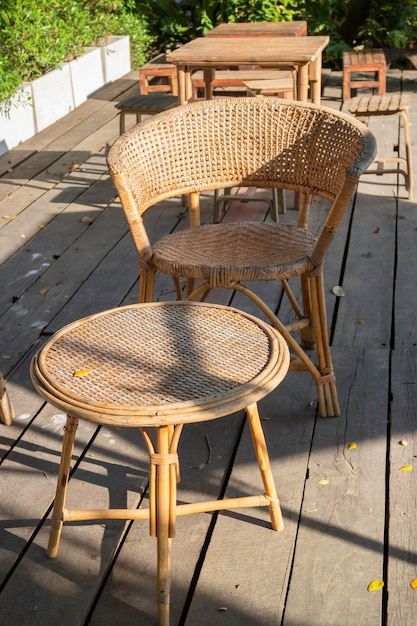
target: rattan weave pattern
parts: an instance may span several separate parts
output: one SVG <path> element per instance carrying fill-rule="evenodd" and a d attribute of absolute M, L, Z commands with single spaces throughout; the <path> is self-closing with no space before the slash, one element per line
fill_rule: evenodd
<path fill-rule="evenodd" d="M 325 194 L 334 198 L 340 190 L 345 180 L 346 171 L 363 151 L 363 130 L 358 122 L 356 143 L 351 140 L 356 128 L 337 112 L 300 103 L 270 97 L 266 98 L 227 98 L 227 106 L 219 106 L 220 98 L 211 101 L 197 102 L 175 108 L 155 116 L 132 129 L 123 139 L 115 142 L 109 164 L 111 174 L 117 175 L 120 170 L 130 172 L 132 189 L 141 212 L 150 205 L 174 192 L 186 193 L 241 184 L 245 186 L 267 187 L 275 184 Z M 329 190 L 329 178 L 333 184 Z"/>
<path fill-rule="evenodd" d="M 254 381 L 259 374 L 267 371 L 273 350 L 272 341 L 274 334 L 264 328 L 263 324 L 235 309 L 197 303 L 162 303 L 158 305 L 123 307 L 76 322 L 56 334 L 40 352 L 37 359 L 37 376 L 48 390 L 58 397 L 71 399 L 71 404 L 89 405 L 95 410 L 102 408 L 109 412 L 117 412 L 121 407 L 134 412 L 140 407 L 162 405 L 175 411 L 175 404 L 197 401 L 201 403 L 215 396 L 225 396 Z M 89 370 L 84 376 L 73 376 L 79 370 Z"/>
<path fill-rule="evenodd" d="M 169 273 L 173 270 L 180 275 L 190 278 L 207 278 L 212 286 L 226 286 L 236 281 L 269 280 L 289 278 L 308 270 L 310 260 L 308 255 L 313 249 L 317 239 L 312 234 L 303 229 L 274 223 L 256 222 L 242 222 L 238 223 L 205 225 L 198 229 L 179 231 L 159 240 L 154 246 L 153 264 L 160 270 Z"/>

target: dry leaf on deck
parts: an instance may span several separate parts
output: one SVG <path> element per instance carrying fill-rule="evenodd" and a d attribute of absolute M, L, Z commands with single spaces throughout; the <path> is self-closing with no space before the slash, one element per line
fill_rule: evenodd
<path fill-rule="evenodd" d="M 406 447 L 408 445 L 407 442 L 408 441 L 400 440 L 399 442 L 399 446 L 400 445 L 404 447 Z"/>
<path fill-rule="evenodd" d="M 370 582 L 367 588 L 368 591 L 373 591 L 381 589 L 384 585 L 384 582 L 381 580 L 375 580 L 371 582 Z"/>
<path fill-rule="evenodd" d="M 47 293 L 48 289 L 44 288 L 38 291 L 40 292 L 37 292 L 41 295 L 43 295 Z"/>
<path fill-rule="evenodd" d="M 329 480 L 323 479 L 319 481 L 319 484 L 324 485 L 325 485 L 329 484 Z"/>
<path fill-rule="evenodd" d="M 407 466 L 403 466 L 399 468 L 402 471 L 410 471 L 414 468 L 413 467 L 412 465 L 405 465 Z"/>
<path fill-rule="evenodd" d="M 349 450 L 354 449 L 358 448 L 357 447 L 357 444 L 354 442 L 353 442 L 349 444 L 348 447 Z"/>
<path fill-rule="evenodd" d="M 410 581 L 410 585 L 413 589 L 417 589 L 417 578 Z"/>

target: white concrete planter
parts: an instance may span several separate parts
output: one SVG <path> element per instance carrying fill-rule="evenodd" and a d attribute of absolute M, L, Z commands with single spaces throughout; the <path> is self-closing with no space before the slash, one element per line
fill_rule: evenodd
<path fill-rule="evenodd" d="M 114 36 L 103 46 L 86 49 L 83 55 L 68 63 L 63 63 L 60 67 L 29 83 L 23 85 L 17 90 L 25 96 L 16 97 L 7 114 L 0 113 L 0 156 L 56 121 L 84 102 L 103 86 L 119 78 L 130 71 L 130 40 L 128 36 Z"/>
<path fill-rule="evenodd" d="M 74 106 L 76 107 L 84 102 L 96 91 L 104 85 L 104 73 L 102 61 L 101 49 L 96 47 L 86 48 L 84 54 L 69 63 L 71 78 Z"/>
<path fill-rule="evenodd" d="M 59 68 L 48 73 L 32 82 L 33 104 L 35 119 L 36 131 L 39 132 L 70 112 L 74 107 L 70 70 L 68 63 L 64 63 Z"/>
<path fill-rule="evenodd" d="M 130 42 L 129 37 L 123 36 L 114 36 L 104 45 L 101 48 L 104 77 L 105 84 L 113 81 L 131 70 L 130 55 Z"/>
<path fill-rule="evenodd" d="M 28 139 L 34 135 L 36 131 L 33 105 L 32 100 L 32 85 L 29 83 L 21 86 L 11 104 L 10 110 L 6 112 L 0 112 L 0 156 L 8 152 L 13 147 L 17 146 L 19 143 Z"/>

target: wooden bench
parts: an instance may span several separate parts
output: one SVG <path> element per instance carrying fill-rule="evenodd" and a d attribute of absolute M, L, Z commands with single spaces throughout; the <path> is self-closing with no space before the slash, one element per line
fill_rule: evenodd
<path fill-rule="evenodd" d="M 140 94 L 146 94 L 158 92 L 170 93 L 175 96 L 178 95 L 178 84 L 176 67 L 172 64 L 167 62 L 165 54 L 161 54 L 143 65 L 139 70 Z"/>
<path fill-rule="evenodd" d="M 369 50 L 356 51 L 352 50 L 343 52 L 343 81 L 342 94 L 343 100 L 348 100 L 351 96 L 351 89 L 370 88 L 378 88 L 378 95 L 384 95 L 386 91 L 386 59 L 383 49 L 367 49 Z M 351 74 L 357 74 L 361 72 L 374 74 L 371 79 L 365 79 L 353 78 Z"/>
<path fill-rule="evenodd" d="M 279 79 L 259 80 L 252 80 L 244 81 L 244 84 L 247 90 L 249 96 L 253 96 L 274 95 L 285 98 L 296 99 L 296 80 L 292 76 Z"/>
<path fill-rule="evenodd" d="M 133 96 L 116 104 L 116 108 L 120 110 L 120 134 L 125 133 L 125 118 L 127 114 L 132 114 L 136 115 L 136 121 L 140 123 L 142 115 L 153 115 L 164 111 L 178 104 L 178 97 L 176 96 L 163 93 L 152 93 L 147 95 L 143 95 Z"/>
<path fill-rule="evenodd" d="M 250 69 L 224 70 L 217 70 L 212 84 L 214 89 L 219 88 L 242 88 L 242 94 L 245 95 L 247 91 L 245 85 L 245 81 L 256 80 L 265 80 L 286 81 L 285 84 L 288 84 L 288 79 L 293 80 L 293 70 L 289 69 L 281 70 L 255 69 Z M 201 96 L 200 91 L 205 89 L 204 75 L 202 70 L 198 70 L 192 74 L 191 78 L 192 86 L 193 100 Z"/>
<path fill-rule="evenodd" d="M 405 185 L 410 201 L 412 198 L 413 182 L 412 154 L 408 112 L 411 102 L 410 95 L 403 93 L 392 93 L 382 96 L 381 95 L 356 97 L 346 103 L 344 108 L 357 118 L 368 118 L 374 116 L 399 116 L 403 123 L 404 140 L 405 148 L 405 157 L 381 157 L 377 155 L 374 161 L 376 167 L 368 169 L 365 173 L 381 175 L 391 173 L 397 173 L 403 175 L 405 180 Z M 388 169 L 384 168 L 385 164 L 392 164 Z M 403 168 L 398 167 L 400 164 Z"/>

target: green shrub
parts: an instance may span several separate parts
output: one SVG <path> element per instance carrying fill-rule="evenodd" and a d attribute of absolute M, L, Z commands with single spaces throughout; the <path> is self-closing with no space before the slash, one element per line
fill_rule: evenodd
<path fill-rule="evenodd" d="M 84 48 L 106 40 L 111 35 L 130 35 L 132 67 L 138 67 L 144 63 L 152 43 L 145 20 L 136 13 L 136 6 L 133 0 L 1 0 L 0 15 L 0 101 L 3 105 L 3 109 L 9 105 L 16 88 L 25 81 L 30 81 L 59 66 L 60 63 L 73 59 L 82 52 Z"/>

